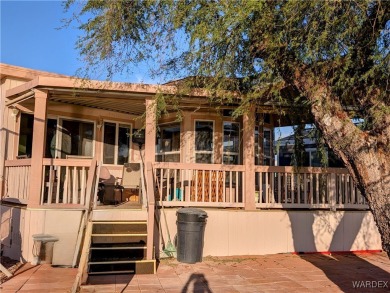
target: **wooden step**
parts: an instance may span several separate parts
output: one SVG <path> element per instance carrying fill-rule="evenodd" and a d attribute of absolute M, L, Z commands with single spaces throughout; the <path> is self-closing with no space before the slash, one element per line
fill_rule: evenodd
<path fill-rule="evenodd" d="M 114 247 L 117 249 L 99 250 L 90 250 L 90 262 L 98 262 L 121 261 L 127 261 L 142 260 L 146 259 L 146 247 L 134 248 L 133 246 L 131 250 L 121 247 Z"/>
<path fill-rule="evenodd" d="M 88 275 L 95 275 L 128 273 L 141 274 L 154 274 L 156 269 L 156 264 L 155 260 L 146 260 L 147 222 L 143 220 L 124 221 L 120 220 L 98 220 L 92 222 L 92 232 L 90 236 L 91 241 L 89 250 Z"/>
<path fill-rule="evenodd" d="M 142 246 L 138 245 L 139 246 L 119 246 L 111 247 L 113 246 L 105 247 L 92 247 L 89 249 L 94 250 L 133 250 L 142 249 L 146 249 L 146 245 Z"/>
<path fill-rule="evenodd" d="M 90 236 L 95 237 L 100 237 L 104 236 L 117 237 L 132 236 L 136 237 L 137 236 L 147 236 L 147 233 L 123 233 L 119 234 L 119 233 L 116 234 L 112 233 L 108 233 L 104 234 L 96 233 L 98 234 L 93 234 Z"/>
<path fill-rule="evenodd" d="M 155 274 L 156 270 L 156 264 L 155 260 L 135 260 L 133 261 L 121 261 L 99 262 L 91 262 L 88 264 L 89 270 L 88 275 L 114 274 L 130 273 L 139 274 Z"/>
<path fill-rule="evenodd" d="M 147 230 L 147 223 L 145 222 L 104 222 L 98 221 L 100 222 L 94 222 L 93 225 L 92 235 L 97 236 L 98 234 L 103 235 L 109 234 L 113 235 L 115 234 L 123 236 L 125 236 L 125 234 L 142 234 L 137 236 L 144 236 L 143 234 L 146 234 Z"/>

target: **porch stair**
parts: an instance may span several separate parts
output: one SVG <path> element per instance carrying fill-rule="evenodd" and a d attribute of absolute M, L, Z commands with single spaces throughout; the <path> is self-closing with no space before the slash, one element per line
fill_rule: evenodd
<path fill-rule="evenodd" d="M 154 274 L 156 270 L 156 260 L 146 260 L 147 244 L 147 222 L 143 220 L 139 221 L 91 221 L 90 245 L 88 255 L 87 269 L 86 274 L 89 275 L 122 274 Z"/>

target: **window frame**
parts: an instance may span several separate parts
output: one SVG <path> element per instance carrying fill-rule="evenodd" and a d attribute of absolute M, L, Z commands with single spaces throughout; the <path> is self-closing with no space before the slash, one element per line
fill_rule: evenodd
<path fill-rule="evenodd" d="M 161 156 L 163 157 L 167 155 L 179 155 L 179 159 L 178 163 L 182 162 L 181 161 L 182 141 L 182 126 L 180 122 L 176 122 L 172 121 L 173 122 L 168 122 L 159 124 L 158 126 L 159 128 L 163 128 L 172 125 L 177 125 L 179 128 L 179 149 L 176 151 L 159 151 L 159 153 L 157 149 L 158 143 L 158 139 L 156 136 L 155 153 L 155 158 L 156 162 L 167 162 L 164 160 L 165 161 L 161 160 L 162 161 L 157 160 L 157 156 Z"/>
<path fill-rule="evenodd" d="M 230 156 L 237 156 L 238 158 L 237 164 L 232 164 L 235 165 L 240 165 L 241 163 L 241 123 L 237 121 L 223 120 L 222 123 L 222 164 L 224 164 L 224 157 L 225 155 Z M 225 139 L 224 141 L 225 135 L 225 128 L 224 130 L 225 123 L 238 124 L 238 152 L 226 152 L 224 151 L 224 147 Z"/>
<path fill-rule="evenodd" d="M 133 127 L 132 123 L 125 123 L 117 121 L 104 119 L 102 122 L 101 137 L 101 141 L 102 145 L 101 150 L 101 159 L 103 163 L 103 165 L 108 166 L 124 166 L 118 164 L 119 144 L 118 146 L 119 133 L 119 129 L 121 126 L 128 127 L 131 135 L 132 134 L 133 128 Z M 104 163 L 104 144 L 105 126 L 105 122 L 115 124 L 115 136 L 114 157 L 114 163 Z M 128 164 L 131 160 L 132 152 L 132 140 L 130 136 L 129 141 L 129 145 Z"/>
<path fill-rule="evenodd" d="M 201 163 L 197 163 L 196 159 L 196 155 L 199 154 L 211 154 L 211 162 L 209 163 L 204 163 L 207 164 L 214 164 L 215 156 L 214 151 L 215 153 L 215 120 L 205 119 L 194 119 L 193 125 L 194 133 L 193 145 L 194 155 L 194 162 L 198 164 L 203 164 Z M 197 151 L 196 148 L 196 122 L 212 122 L 213 127 L 212 136 L 212 150 L 210 151 Z"/>

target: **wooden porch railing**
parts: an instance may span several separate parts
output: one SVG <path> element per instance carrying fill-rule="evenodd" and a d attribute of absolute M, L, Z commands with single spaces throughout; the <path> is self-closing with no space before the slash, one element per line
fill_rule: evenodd
<path fill-rule="evenodd" d="M 244 173 L 245 167 L 232 165 L 206 164 L 168 163 L 155 163 L 154 166 L 156 183 L 159 191 L 159 201 L 163 201 L 165 206 L 199 206 L 222 207 L 244 207 Z"/>
<path fill-rule="evenodd" d="M 27 203 L 28 199 L 30 179 L 31 159 L 22 159 L 18 160 L 5 160 L 5 192 L 4 196 L 7 198 L 11 198 L 18 199 L 23 203 Z"/>
<path fill-rule="evenodd" d="M 367 204 L 353 182 L 351 177 L 346 169 L 338 168 L 325 168 L 303 167 L 294 170 L 294 167 L 260 166 L 255 166 L 256 175 L 255 179 L 256 185 L 255 201 L 258 208 L 323 208 L 330 209 L 348 208 L 367 209 Z"/>
<path fill-rule="evenodd" d="M 41 205 L 54 204 L 69 204 L 86 206 L 89 205 L 90 194 L 87 191 L 87 187 L 88 175 L 92 160 L 88 159 L 43 159 L 43 178 L 41 192 Z"/>
<path fill-rule="evenodd" d="M 365 200 L 356 187 L 347 170 L 342 168 L 325 168 L 303 167 L 296 169 L 292 167 L 264 166 L 255 166 L 255 193 L 252 198 L 255 203 L 256 208 L 295 209 L 367 209 L 368 207 Z M 168 163 L 154 163 L 155 177 L 159 192 L 158 200 L 167 206 L 193 206 L 216 207 L 244 207 L 245 197 L 250 196 L 244 192 L 245 180 L 245 166 L 228 165 Z"/>

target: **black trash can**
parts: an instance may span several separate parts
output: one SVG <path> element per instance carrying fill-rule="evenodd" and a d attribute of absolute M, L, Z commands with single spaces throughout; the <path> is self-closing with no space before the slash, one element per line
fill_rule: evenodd
<path fill-rule="evenodd" d="M 204 240 L 204 235 L 207 213 L 201 209 L 193 208 L 182 208 L 177 211 L 177 261 L 185 263 L 194 263 L 202 261 L 203 248 Z"/>

